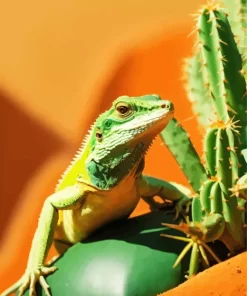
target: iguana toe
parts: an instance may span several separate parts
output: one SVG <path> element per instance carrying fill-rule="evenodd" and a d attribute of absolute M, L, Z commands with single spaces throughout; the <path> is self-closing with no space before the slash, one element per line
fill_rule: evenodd
<path fill-rule="evenodd" d="M 29 296 L 36 296 L 35 288 L 36 282 L 37 284 L 38 280 L 41 286 L 44 290 L 46 296 L 51 296 L 49 289 L 49 286 L 46 281 L 44 277 L 44 275 L 48 275 L 52 273 L 57 269 L 55 266 L 49 267 L 45 267 L 43 266 L 42 268 L 36 269 L 32 271 L 28 271 L 23 279 L 23 281 L 21 285 L 18 290 L 18 296 L 23 296 L 23 295 L 28 288 L 29 288 Z"/>

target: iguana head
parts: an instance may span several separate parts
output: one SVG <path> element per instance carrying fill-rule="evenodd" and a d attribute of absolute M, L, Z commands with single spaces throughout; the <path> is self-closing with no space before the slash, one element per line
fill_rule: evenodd
<path fill-rule="evenodd" d="M 173 104 L 169 101 L 161 100 L 160 96 L 154 95 L 145 95 L 147 96 L 135 97 L 122 96 L 115 100 L 111 108 L 100 116 L 95 122 L 90 139 L 91 150 L 86 163 L 88 172 L 92 183 L 98 187 L 106 189 L 115 186 L 126 176 L 132 171 L 137 168 L 139 164 L 156 135 L 163 130 L 173 116 L 174 109 Z"/>

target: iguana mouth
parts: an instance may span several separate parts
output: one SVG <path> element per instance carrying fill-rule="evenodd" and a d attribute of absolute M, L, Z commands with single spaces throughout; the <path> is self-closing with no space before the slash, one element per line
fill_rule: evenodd
<path fill-rule="evenodd" d="M 166 126 L 174 115 L 174 111 L 170 111 L 169 113 L 163 114 L 161 116 L 153 117 L 146 121 L 145 120 L 145 125 L 141 124 L 132 127 L 128 132 L 132 132 L 133 140 L 134 143 L 136 141 L 143 137 L 147 137 L 149 135 L 151 136 L 147 138 L 149 138 L 153 139 L 155 135 L 158 135 Z"/>

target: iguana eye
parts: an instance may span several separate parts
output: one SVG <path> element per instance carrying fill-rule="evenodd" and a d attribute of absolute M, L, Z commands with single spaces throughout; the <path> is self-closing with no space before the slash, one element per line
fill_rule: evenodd
<path fill-rule="evenodd" d="M 129 115 L 132 111 L 131 106 L 128 104 L 123 102 L 119 102 L 116 106 L 117 107 L 115 107 L 118 113 L 121 117 L 125 117 Z"/>

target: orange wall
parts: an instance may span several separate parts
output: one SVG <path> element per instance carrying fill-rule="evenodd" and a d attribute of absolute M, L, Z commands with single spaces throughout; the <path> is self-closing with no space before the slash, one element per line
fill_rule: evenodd
<path fill-rule="evenodd" d="M 177 118 L 183 122 L 196 146 L 200 151 L 200 141 L 196 127 L 195 119 L 186 121 L 192 114 L 181 81 L 181 67 L 183 58 L 190 54 L 194 39 L 187 37 L 194 23 L 189 14 L 195 12 L 202 0 L 181 2 L 159 0 L 155 1 L 90 1 L 44 1 L 40 2 L 11 0 L 1 3 L 0 16 L 0 34 L 1 38 L 0 57 L 0 161 L 1 172 L 0 187 L 0 261 L 2 267 L 0 271 L 0 291 L 20 276 L 24 270 L 32 238 L 43 201 L 52 191 L 57 179 L 78 146 L 86 130 L 97 114 L 107 108 L 116 96 L 125 94 L 133 96 L 148 93 L 157 93 L 175 103 Z M 174 160 L 157 139 L 150 151 L 145 168 L 146 173 L 187 184 Z M 148 210 L 141 203 L 136 213 Z"/>

